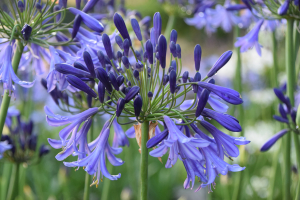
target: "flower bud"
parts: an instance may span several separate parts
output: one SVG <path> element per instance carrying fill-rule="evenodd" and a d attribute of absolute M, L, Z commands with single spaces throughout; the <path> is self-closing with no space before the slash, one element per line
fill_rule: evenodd
<path fill-rule="evenodd" d="M 177 57 L 181 59 L 181 48 L 179 44 L 176 44 L 176 47 Z"/>
<path fill-rule="evenodd" d="M 49 153 L 50 149 L 49 147 L 43 144 L 40 146 L 39 152 L 39 156 L 40 158 L 45 155 Z"/>
<path fill-rule="evenodd" d="M 164 75 L 163 80 L 163 85 L 165 86 L 169 81 L 169 75 Z"/>
<path fill-rule="evenodd" d="M 21 32 L 25 41 L 28 41 L 30 37 L 32 31 L 32 27 L 27 24 L 25 24 L 22 29 Z"/>
<path fill-rule="evenodd" d="M 55 67 L 56 71 L 57 71 L 63 74 L 70 74 L 76 76 L 80 78 L 82 77 L 89 78 L 93 78 L 90 73 L 76 68 L 71 65 L 64 63 L 58 63 L 60 64 L 56 64 Z"/>
<path fill-rule="evenodd" d="M 194 56 L 195 68 L 197 72 L 200 70 L 200 64 L 202 51 L 200 46 L 201 45 L 197 44 L 194 49 Z"/>
<path fill-rule="evenodd" d="M 136 63 L 136 70 L 140 72 L 142 71 L 144 67 L 142 63 L 139 61 Z"/>
<path fill-rule="evenodd" d="M 151 67 L 147 67 L 147 73 L 149 77 L 151 74 Z"/>
<path fill-rule="evenodd" d="M 105 93 L 105 87 L 101 81 L 99 81 L 98 86 L 98 91 L 99 101 L 102 103 L 104 103 Z"/>
<path fill-rule="evenodd" d="M 119 86 L 117 80 L 115 76 L 111 71 L 110 73 L 109 71 L 108 76 L 110 80 L 111 85 L 112 84 L 115 89 L 115 90 L 119 91 Z"/>
<path fill-rule="evenodd" d="M 128 68 L 129 70 L 129 66 L 130 64 L 128 58 L 129 57 L 123 56 L 122 58 L 122 62 L 127 70 Z"/>
<path fill-rule="evenodd" d="M 114 22 L 115 25 L 118 30 L 122 36 L 124 40 L 127 39 L 129 43 L 129 46 L 131 46 L 131 41 L 127 28 L 123 19 L 118 13 L 115 13 L 113 18 Z"/>
<path fill-rule="evenodd" d="M 141 61 L 142 60 L 140 52 L 136 50 L 135 53 L 138 60 Z"/>
<path fill-rule="evenodd" d="M 208 82 L 208 83 L 215 84 L 215 80 L 214 79 L 210 79 Z"/>
<path fill-rule="evenodd" d="M 123 50 L 123 42 L 122 38 L 118 35 L 115 37 L 115 41 L 120 48 L 121 49 Z"/>
<path fill-rule="evenodd" d="M 202 114 L 201 113 L 205 107 L 206 104 L 208 100 L 209 95 L 209 91 L 207 89 L 203 89 L 198 100 L 197 108 L 196 109 L 195 116 L 198 117 Z"/>
<path fill-rule="evenodd" d="M 282 90 L 275 88 L 274 87 L 274 92 L 277 97 L 281 102 L 285 103 L 288 108 L 291 108 L 290 102 L 289 101 L 284 95 L 282 91 Z"/>
<path fill-rule="evenodd" d="M 106 89 L 110 92 L 112 92 L 112 87 L 110 83 L 109 78 L 107 72 L 102 68 L 100 67 L 95 69 L 96 75 L 96 76 L 99 80 L 100 81 L 102 82 Z"/>
<path fill-rule="evenodd" d="M 174 42 L 176 45 L 177 39 L 177 31 L 173 29 L 171 32 L 170 37 L 170 41 Z"/>
<path fill-rule="evenodd" d="M 67 74 L 66 79 L 71 85 L 80 90 L 90 95 L 95 98 L 97 97 L 97 94 L 84 82 L 79 78 L 73 75 L 68 75 Z"/>
<path fill-rule="evenodd" d="M 155 36 L 156 38 L 156 32 L 154 28 L 154 27 L 150 29 L 150 40 L 154 49 L 154 51 L 157 43 Z"/>
<path fill-rule="evenodd" d="M 25 5 L 24 5 L 23 1 L 19 0 L 17 5 L 19 10 L 20 10 L 21 13 L 23 13 L 25 9 Z"/>
<path fill-rule="evenodd" d="M 172 60 L 171 62 L 171 66 L 170 66 L 169 71 L 170 73 L 173 69 L 176 73 L 176 66 L 177 68 L 176 64 L 176 60 Z"/>
<path fill-rule="evenodd" d="M 82 20 L 81 14 L 80 16 L 79 14 L 77 15 L 76 16 L 74 20 L 72 32 L 71 36 L 72 34 L 72 38 L 73 40 L 76 36 L 79 30 Z"/>
<path fill-rule="evenodd" d="M 166 39 L 164 35 L 160 35 L 158 41 L 158 48 L 159 58 L 160 64 L 163 69 L 166 67 L 166 59 L 167 47 L 167 43 Z"/>
<path fill-rule="evenodd" d="M 285 1 L 278 9 L 277 14 L 283 16 L 281 15 L 286 15 L 288 11 L 290 2 L 292 0 L 285 0 Z"/>
<path fill-rule="evenodd" d="M 58 11 L 62 9 L 61 8 L 59 5 L 55 5 L 53 9 L 55 13 L 56 12 Z M 56 16 L 56 22 L 58 22 L 59 21 L 61 17 L 61 13 L 58 13 Z"/>
<path fill-rule="evenodd" d="M 76 0 L 76 8 L 79 9 L 80 9 L 81 5 L 81 0 Z"/>
<path fill-rule="evenodd" d="M 148 57 L 149 63 L 152 64 L 153 64 L 153 46 L 150 40 L 147 40 L 146 45 L 146 50 Z"/>
<path fill-rule="evenodd" d="M 153 17 L 153 24 L 155 31 L 155 39 L 156 43 L 161 34 L 162 25 L 162 21 L 161 16 L 159 12 L 156 12 Z"/>
<path fill-rule="evenodd" d="M 129 80 L 127 83 L 128 86 L 132 86 L 131 82 Z"/>
<path fill-rule="evenodd" d="M 92 10 L 93 8 L 99 0 L 89 0 L 86 4 L 82 10 L 82 11 L 86 13 Z"/>
<path fill-rule="evenodd" d="M 108 57 L 111 61 L 113 58 L 113 54 L 110 40 L 109 36 L 107 34 L 103 34 L 102 37 L 102 41 Z"/>
<path fill-rule="evenodd" d="M 201 79 L 201 74 L 198 72 L 196 72 L 196 73 L 193 80 L 195 82 L 199 82 Z M 193 89 L 194 93 L 197 93 L 198 89 L 198 85 L 193 85 Z"/>
<path fill-rule="evenodd" d="M 37 135 L 33 134 L 35 135 L 30 136 L 29 140 L 28 141 L 28 148 L 33 151 L 37 150 L 36 149 L 37 143 Z"/>
<path fill-rule="evenodd" d="M 116 115 L 118 118 L 121 114 L 124 108 L 125 104 L 125 102 L 123 98 L 119 98 L 118 102 L 117 103 Z"/>
<path fill-rule="evenodd" d="M 117 56 L 116 56 L 118 60 L 118 62 L 121 62 L 122 56 L 122 52 L 121 51 L 117 51 Z"/>
<path fill-rule="evenodd" d="M 142 41 L 142 36 L 140 28 L 138 21 L 134 18 L 132 20 L 131 18 L 131 23 L 133 30 L 135 33 L 139 41 Z"/>
<path fill-rule="evenodd" d="M 74 67 L 81 70 L 88 72 L 90 71 L 84 66 L 84 65 L 77 61 L 76 60 L 73 64 Z"/>
<path fill-rule="evenodd" d="M 176 93 L 178 93 L 181 88 L 181 86 L 176 85 L 175 92 Z"/>
<path fill-rule="evenodd" d="M 98 51 L 97 54 L 99 61 L 102 67 L 105 68 L 106 66 L 105 56 L 102 51 Z"/>
<path fill-rule="evenodd" d="M 176 73 L 173 69 L 170 73 L 170 79 L 169 77 L 170 86 L 170 90 L 171 94 L 174 94 L 176 89 L 176 77 L 177 79 Z"/>
<path fill-rule="evenodd" d="M 187 83 L 188 77 L 189 79 L 189 72 L 187 71 L 185 71 L 182 76 L 183 83 Z"/>
<path fill-rule="evenodd" d="M 170 47 L 170 51 L 175 58 L 177 57 L 176 46 L 176 44 L 172 41 L 171 40 L 169 47 Z"/>
<path fill-rule="evenodd" d="M 139 77 L 139 71 L 138 70 L 134 70 L 133 73 L 134 77 L 138 80 L 140 80 Z"/>
<path fill-rule="evenodd" d="M 42 8 L 41 2 L 40 1 L 36 3 L 35 6 L 38 11 L 41 12 Z"/>
<path fill-rule="evenodd" d="M 143 104 L 142 99 L 140 95 L 137 95 L 133 103 L 135 115 L 137 117 L 139 117 L 142 109 Z"/>
<path fill-rule="evenodd" d="M 139 93 L 140 89 L 138 86 L 133 86 L 126 95 L 124 99 L 126 104 L 127 103 L 130 101 Z"/>
<path fill-rule="evenodd" d="M 230 59 L 232 55 L 232 51 L 225 51 L 227 52 L 223 53 L 213 66 L 210 70 L 207 75 L 209 77 L 211 77 L 217 73 Z"/>
<path fill-rule="evenodd" d="M 119 75 L 116 80 L 117 80 L 117 82 L 119 87 L 123 84 L 125 79 L 124 80 L 124 76 L 120 75 Z"/>
<path fill-rule="evenodd" d="M 89 71 L 93 78 L 95 77 L 95 69 L 93 61 L 90 55 L 87 51 L 84 51 L 83 55 L 84 61 Z"/>
<path fill-rule="evenodd" d="M 91 95 L 87 95 L 87 104 L 90 109 L 92 106 L 92 96 Z"/>
<path fill-rule="evenodd" d="M 128 39 L 125 39 L 123 43 L 124 52 L 124 56 L 128 56 L 129 54 L 130 43 Z"/>
<path fill-rule="evenodd" d="M 67 7 L 67 1 L 69 0 L 59 0 L 59 5 L 65 8 Z"/>
<path fill-rule="evenodd" d="M 150 90 L 148 93 L 148 98 L 151 100 L 153 98 L 153 94 Z"/>
<path fill-rule="evenodd" d="M 148 53 L 146 52 L 144 52 L 143 56 L 143 60 L 146 64 L 148 57 Z"/>

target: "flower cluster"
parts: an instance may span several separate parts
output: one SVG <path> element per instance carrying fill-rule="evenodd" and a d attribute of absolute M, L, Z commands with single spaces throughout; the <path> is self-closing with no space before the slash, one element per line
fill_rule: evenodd
<path fill-rule="evenodd" d="M 38 161 L 45 155 L 50 151 L 49 147 L 43 144 L 38 148 L 38 151 L 36 155 L 38 139 L 38 135 L 34 133 L 34 126 L 33 121 L 30 120 L 27 122 L 22 121 L 20 112 L 16 109 L 14 107 L 10 107 L 5 121 L 5 125 L 6 125 L 9 132 L 1 136 L 0 149 L 0 157 L 1 159 L 4 152 L 4 157 L 10 161 L 16 163 L 22 163 L 31 164 Z"/>
<path fill-rule="evenodd" d="M 289 97 L 285 96 L 284 93 L 284 88 L 274 88 L 274 92 L 277 97 L 280 101 L 281 102 L 278 107 L 278 110 L 281 116 L 275 115 L 273 117 L 275 120 L 280 122 L 286 124 L 288 128 L 282 130 L 276 134 L 271 138 L 261 147 L 261 151 L 268 151 L 277 141 L 279 139 L 287 133 L 292 132 L 296 134 L 299 134 L 296 123 L 297 109 L 292 107 L 291 104 Z"/>
<path fill-rule="evenodd" d="M 180 159 L 186 168 L 188 176 L 183 187 L 188 188 L 192 181 L 192 188 L 196 176 L 203 182 L 198 189 L 202 187 L 211 186 L 218 174 L 224 175 L 231 171 L 240 171 L 245 168 L 227 163 L 226 158 L 238 157 L 239 153 L 238 145 L 244 145 L 250 142 L 243 138 L 228 136 L 205 119 L 213 119 L 229 131 L 238 132 L 242 130 L 238 120 L 226 113 L 228 107 L 225 102 L 236 105 L 243 103 L 239 93 L 231 89 L 216 85 L 213 77 L 230 59 L 233 52 L 227 51 L 219 58 L 205 77 L 201 78 L 199 71 L 201 62 L 202 50 L 200 45 L 196 45 L 194 51 L 195 75 L 190 75 L 188 71 L 182 73 L 181 47 L 177 42 L 177 31 L 172 29 L 169 46 L 165 37 L 162 33 L 162 20 L 159 12 L 154 14 L 153 21 L 153 26 L 150 30 L 150 39 L 145 40 L 142 35 L 139 23 L 135 18 L 131 18 L 131 25 L 135 35 L 134 39 L 140 41 L 141 49 L 135 50 L 133 43 L 124 20 L 120 14 L 115 13 L 113 19 L 117 32 L 110 36 L 105 33 L 99 36 L 95 46 L 86 41 L 92 40 L 92 35 L 85 35 L 80 31 L 81 27 L 74 26 L 71 32 L 78 31 L 76 36 L 84 47 L 78 50 L 76 57 L 69 54 L 64 55 L 59 50 L 51 49 L 52 59 L 51 64 L 52 68 L 44 85 L 56 100 L 62 97 L 55 90 L 56 86 L 73 96 L 74 107 L 79 109 L 79 113 L 71 116 L 62 116 L 53 113 L 49 107 L 45 107 L 47 121 L 50 126 L 65 126 L 59 133 L 60 140 L 52 139 L 47 140 L 53 148 L 60 148 L 64 150 L 55 157 L 59 160 L 63 160 L 71 155 L 78 156 L 77 161 L 63 163 L 69 167 L 82 167 L 91 175 L 95 176 L 92 185 L 98 185 L 100 177 L 104 176 L 111 180 L 117 180 L 122 174 L 112 175 L 106 169 L 106 157 L 113 166 L 123 165 L 123 161 L 115 156 L 123 151 L 120 146 L 130 145 L 127 137 L 131 138 L 136 137 L 139 145 L 141 141 L 141 132 L 141 124 L 146 123 L 150 124 L 148 148 L 158 147 L 149 153 L 152 157 L 160 157 L 169 151 L 169 158 L 165 167 L 171 167 Z M 100 114 L 107 114 L 110 118 L 104 125 L 98 137 L 92 141 L 87 141 L 87 135 L 94 117 Z M 135 124 L 125 134 L 121 127 L 120 117 L 128 121 L 124 124 Z M 113 126 L 115 132 L 113 144 L 108 143 L 111 126 Z M 194 100 L 187 100 L 188 93 L 194 94 Z M 82 95 L 86 96 L 87 104 L 82 103 Z M 167 53 L 170 49 L 170 62 L 167 62 Z M 206 108 L 207 101 L 212 109 Z M 78 33 L 85 37 L 78 37 Z M 205 134 L 210 133 L 212 137 Z M 163 131 L 159 130 L 164 127 Z"/>

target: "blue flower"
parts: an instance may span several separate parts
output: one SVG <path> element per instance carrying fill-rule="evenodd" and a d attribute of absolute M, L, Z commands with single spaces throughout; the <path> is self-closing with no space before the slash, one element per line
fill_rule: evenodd
<path fill-rule="evenodd" d="M 216 29 L 213 24 L 213 20 L 214 12 L 216 12 L 212 9 L 205 9 L 205 11 L 203 12 L 196 13 L 193 18 L 186 18 L 185 21 L 188 25 L 193 26 L 194 26 L 198 29 L 201 29 L 205 27 L 206 32 L 209 34 L 210 34 L 216 31 Z"/>
<path fill-rule="evenodd" d="M 11 149 L 12 147 L 12 146 L 10 143 L 9 145 L 7 141 L 0 141 L 0 160 L 3 156 L 3 153 L 6 151 Z"/>
<path fill-rule="evenodd" d="M 12 46 L 10 45 L 9 44 L 5 50 L 4 49 L 5 52 L 1 60 L 3 60 L 3 63 L 0 70 L 0 83 L 3 83 L 3 87 L 6 91 L 7 89 L 10 96 L 15 89 L 13 82 L 23 87 L 28 88 L 32 87 L 33 86 L 35 81 L 31 82 L 22 81 L 18 78 L 13 69 L 12 64 Z"/>
<path fill-rule="evenodd" d="M 114 119 L 113 123 L 114 131 L 115 135 L 114 133 L 113 145 L 112 146 L 116 148 L 120 146 L 129 146 L 129 142 L 120 124 L 119 125 L 116 119 Z"/>
<path fill-rule="evenodd" d="M 237 38 L 237 40 L 235 43 L 235 47 L 239 47 L 241 48 L 240 50 L 242 53 L 255 46 L 255 48 L 258 54 L 261 56 L 261 46 L 258 41 L 258 35 L 261 27 L 264 21 L 263 19 L 261 20 L 259 20 L 251 31 L 244 36 L 242 37 Z"/>

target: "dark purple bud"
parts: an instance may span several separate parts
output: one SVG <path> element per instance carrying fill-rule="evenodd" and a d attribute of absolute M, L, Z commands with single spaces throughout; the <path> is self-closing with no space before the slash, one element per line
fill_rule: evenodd
<path fill-rule="evenodd" d="M 167 137 L 169 132 L 168 129 L 166 129 L 160 133 L 155 135 L 155 136 L 148 140 L 146 145 L 148 149 L 149 148 L 152 148 L 159 144 L 162 141 Z"/>
<path fill-rule="evenodd" d="M 143 60 L 146 64 L 148 57 L 148 53 L 146 52 L 144 52 L 143 56 Z"/>
<path fill-rule="evenodd" d="M 101 81 L 99 81 L 98 86 L 98 91 L 99 101 L 102 103 L 104 103 L 105 93 L 105 87 Z"/>
<path fill-rule="evenodd" d="M 138 80 L 140 80 L 139 77 L 139 71 L 138 70 L 134 70 L 133 73 L 134 77 Z"/>
<path fill-rule="evenodd" d="M 171 40 L 169 47 L 170 47 L 170 51 L 175 58 L 177 57 L 176 44 L 172 41 Z"/>
<path fill-rule="evenodd" d="M 150 90 L 148 93 L 148 98 L 151 100 L 153 98 L 153 94 Z"/>
<path fill-rule="evenodd" d="M 147 67 L 147 72 L 150 77 L 151 74 L 151 68 L 149 67 Z"/>
<path fill-rule="evenodd" d="M 37 143 L 37 135 L 33 134 L 35 135 L 31 135 L 28 141 L 28 148 L 33 151 L 37 150 L 36 149 Z"/>
<path fill-rule="evenodd" d="M 165 86 L 169 81 L 169 75 L 164 75 L 163 80 L 163 85 Z"/>
<path fill-rule="evenodd" d="M 128 56 L 129 54 L 130 43 L 128 39 L 125 39 L 123 43 L 124 52 L 124 56 Z"/>
<path fill-rule="evenodd" d="M 25 9 L 25 5 L 24 5 L 23 1 L 19 0 L 17 6 L 18 4 L 18 9 L 19 9 L 21 13 L 23 13 Z"/>
<path fill-rule="evenodd" d="M 195 68 L 197 72 L 200 70 L 200 66 L 201 58 L 202 51 L 200 46 L 201 45 L 197 44 L 194 49 L 194 56 Z"/>
<path fill-rule="evenodd" d="M 55 5 L 53 9 L 55 13 L 56 12 L 58 11 L 62 9 L 61 8 L 59 5 Z M 59 21 L 61 17 L 61 13 L 58 13 L 56 16 L 56 21 L 58 22 Z"/>
<path fill-rule="evenodd" d="M 129 70 L 129 66 L 130 64 L 128 58 L 129 57 L 123 56 L 122 58 L 122 62 L 127 70 L 128 68 Z"/>
<path fill-rule="evenodd" d="M 133 30 L 135 33 L 139 41 L 142 41 L 142 36 L 140 28 L 138 21 L 134 18 L 132 20 L 131 18 L 131 23 Z"/>
<path fill-rule="evenodd" d="M 126 94 L 126 87 L 127 86 L 123 85 L 120 87 L 120 91 L 124 94 Z"/>
<path fill-rule="evenodd" d="M 119 98 L 118 102 L 117 103 L 116 115 L 118 118 L 121 114 L 124 108 L 125 104 L 125 100 L 123 98 Z"/>
<path fill-rule="evenodd" d="M 176 93 L 178 93 L 180 91 L 181 87 L 181 86 L 176 85 L 175 92 Z"/>
<path fill-rule="evenodd" d="M 123 50 L 123 42 L 122 38 L 118 35 L 115 37 L 115 40 L 117 44 L 120 48 L 121 49 Z"/>
<path fill-rule="evenodd" d="M 193 82 L 199 82 L 201 79 L 201 74 L 198 72 L 197 71 L 194 77 Z M 193 85 L 193 89 L 194 93 L 197 93 L 198 91 L 198 85 Z"/>
<path fill-rule="evenodd" d="M 140 61 L 136 63 L 136 71 L 137 69 L 140 73 L 142 71 L 144 67 L 142 63 Z"/>
<path fill-rule="evenodd" d="M 291 111 L 291 117 L 294 123 L 296 123 L 297 111 L 294 107 Z"/>
<path fill-rule="evenodd" d="M 278 12 L 277 10 L 278 15 L 286 15 L 289 8 L 290 0 L 285 0 L 285 2 L 278 8 Z"/>
<path fill-rule="evenodd" d="M 37 2 L 35 5 L 36 8 L 40 13 L 42 9 L 42 6 L 40 2 Z"/>
<path fill-rule="evenodd" d="M 159 55 L 158 51 L 155 55 L 155 57 L 158 61 L 159 59 Z"/>
<path fill-rule="evenodd" d="M 43 144 L 40 146 L 39 152 L 39 156 L 40 158 L 45 155 L 49 153 L 50 149 L 49 147 Z"/>
<path fill-rule="evenodd" d="M 59 0 L 59 5 L 65 8 L 67 7 L 67 0 Z"/>
<path fill-rule="evenodd" d="M 173 69 L 170 73 L 169 81 L 170 83 L 169 82 L 170 86 L 170 90 L 171 94 L 174 94 L 176 89 L 176 80 L 177 76 L 175 71 Z"/>
<path fill-rule="evenodd" d="M 58 63 L 60 64 L 56 64 L 55 67 L 56 71 L 57 71 L 63 74 L 70 74 L 76 76 L 80 78 L 82 77 L 89 78 L 93 78 L 90 73 L 76 68 L 71 65 L 64 63 Z"/>
<path fill-rule="evenodd" d="M 208 82 L 208 83 L 215 84 L 215 80 L 214 79 L 210 79 Z"/>
<path fill-rule="evenodd" d="M 25 24 L 22 29 L 21 32 L 25 41 L 28 41 L 30 37 L 32 31 L 32 27 L 27 24 Z"/>
<path fill-rule="evenodd" d="M 265 151 L 269 150 L 277 141 L 279 139 L 283 136 L 288 132 L 288 129 L 284 129 L 282 130 L 276 134 L 271 138 L 261 147 L 260 151 L 264 152 Z"/>
<path fill-rule="evenodd" d="M 130 91 L 131 87 L 127 87 L 126 89 L 125 87 L 125 94 L 124 92 L 125 95 Z"/>
<path fill-rule="evenodd" d="M 176 71 L 176 66 L 177 68 L 176 61 L 177 60 L 172 60 L 171 63 L 171 65 L 169 69 L 169 72 L 172 70 Z"/>
<path fill-rule="evenodd" d="M 95 5 L 99 0 L 89 0 L 86 4 L 82 10 L 82 11 L 86 13 L 92 10 Z"/>
<path fill-rule="evenodd" d="M 238 11 L 248 8 L 246 5 L 240 4 L 234 4 L 236 5 L 231 5 L 226 7 L 226 10 L 229 11 Z"/>
<path fill-rule="evenodd" d="M 109 78 L 111 83 L 115 89 L 115 90 L 119 91 L 119 86 L 116 78 L 114 74 L 110 72 L 111 73 L 108 73 Z"/>
<path fill-rule="evenodd" d="M 129 80 L 127 83 L 128 86 L 132 86 L 131 82 Z"/>
<path fill-rule="evenodd" d="M 179 44 L 176 44 L 176 47 L 177 57 L 181 59 L 181 48 Z"/>
<path fill-rule="evenodd" d="M 284 123 L 288 123 L 287 124 L 289 123 L 288 119 L 286 119 L 280 116 L 274 115 L 273 114 L 273 118 L 277 121 Z"/>
<path fill-rule="evenodd" d="M 116 27 L 125 41 L 126 38 L 127 40 L 128 38 L 129 46 L 131 46 L 131 41 L 127 28 L 123 19 L 118 13 L 115 13 L 113 18 L 114 22 L 114 23 Z"/>
<path fill-rule="evenodd" d="M 173 29 L 171 32 L 170 37 L 170 41 L 175 43 L 176 45 L 177 39 L 177 31 Z"/>
<path fill-rule="evenodd" d="M 157 39 L 160 37 L 161 33 L 162 25 L 162 21 L 161 16 L 159 12 L 156 12 L 154 15 L 153 20 L 153 24 L 155 31 L 155 40 L 157 43 Z"/>
<path fill-rule="evenodd" d="M 90 71 L 86 68 L 88 67 L 86 67 L 82 64 L 79 62 L 75 61 L 73 65 L 75 68 L 88 72 Z"/>
<path fill-rule="evenodd" d="M 66 79 L 71 85 L 84 92 L 90 95 L 95 98 L 97 97 L 97 94 L 84 82 L 79 78 L 73 75 L 68 75 L 67 74 Z"/>
<path fill-rule="evenodd" d="M 113 54 L 110 40 L 109 36 L 107 34 L 103 34 L 102 37 L 102 41 L 108 57 L 111 61 L 113 58 Z"/>
<path fill-rule="evenodd" d="M 71 36 L 72 34 L 72 38 L 73 40 L 76 36 L 79 30 L 82 20 L 82 19 L 81 15 L 78 14 L 78 16 L 77 14 L 74 20 L 73 28 L 72 32 Z"/>
<path fill-rule="evenodd" d="M 133 86 L 126 95 L 124 99 L 126 104 L 127 103 L 130 101 L 139 93 L 140 89 L 138 86 Z"/>
<path fill-rule="evenodd" d="M 112 92 L 112 86 L 111 86 L 107 72 L 102 68 L 100 67 L 95 69 L 96 75 L 96 76 L 99 80 L 100 81 L 102 82 L 106 89 L 110 92 Z"/>
<path fill-rule="evenodd" d="M 142 59 L 141 60 L 141 55 L 139 51 L 136 50 L 135 53 L 138 60 L 141 61 Z"/>
<path fill-rule="evenodd" d="M 202 112 L 205 107 L 206 104 L 208 100 L 209 95 L 209 91 L 207 89 L 203 89 L 198 100 L 197 109 L 196 108 L 195 116 L 198 117 L 200 116 Z"/>
<path fill-rule="evenodd" d="M 94 98 L 90 95 L 87 95 L 87 103 L 89 108 L 93 107 L 92 106 L 92 98 Z"/>
<path fill-rule="evenodd" d="M 101 52 L 103 51 L 98 51 L 97 54 L 99 61 L 102 67 L 105 68 L 106 66 L 105 55 Z"/>
<path fill-rule="evenodd" d="M 84 61 L 89 71 L 93 78 L 94 76 L 95 78 L 95 69 L 93 61 L 90 55 L 87 51 L 84 51 L 83 55 Z"/>
<path fill-rule="evenodd" d="M 116 80 L 117 80 L 117 82 L 119 87 L 123 84 L 125 79 L 124 80 L 124 76 L 120 75 L 119 75 Z"/>
<path fill-rule="evenodd" d="M 221 56 L 216 62 L 210 70 L 207 75 L 209 77 L 210 77 L 216 74 L 223 66 L 227 64 L 227 63 L 230 59 L 232 55 L 232 51 L 226 51 L 226 52 L 221 55 Z"/>
<path fill-rule="evenodd" d="M 166 67 L 166 60 L 167 46 L 167 42 L 165 36 L 161 35 L 160 34 L 158 41 L 158 48 L 159 58 L 160 64 L 163 69 Z"/>
<path fill-rule="evenodd" d="M 137 117 L 139 117 L 142 109 L 143 104 L 142 99 L 140 95 L 137 95 L 133 103 L 135 115 Z"/>
<path fill-rule="evenodd" d="M 252 10 L 251 2 L 252 4 L 255 3 L 251 1 L 253 0 L 242 0 L 242 1 L 247 7 L 251 12 Z"/>
<path fill-rule="evenodd" d="M 118 62 L 121 62 L 122 58 L 122 52 L 121 51 L 117 51 L 117 56 L 116 56 L 118 60 Z"/>
<path fill-rule="evenodd" d="M 76 0 L 76 8 L 80 10 L 81 6 L 81 0 Z"/>
<path fill-rule="evenodd" d="M 182 76 L 183 83 L 187 83 L 188 77 L 189 79 L 189 72 L 187 71 L 185 71 Z"/>
<path fill-rule="evenodd" d="M 150 40 L 152 44 L 153 48 L 154 46 L 154 51 L 157 43 L 155 36 L 156 38 L 156 32 L 154 28 L 154 27 L 150 29 Z"/>
<path fill-rule="evenodd" d="M 152 64 L 153 64 L 153 46 L 150 40 L 147 40 L 146 45 L 146 50 L 148 57 L 149 63 Z"/>
<path fill-rule="evenodd" d="M 282 104 L 279 104 L 278 111 L 279 109 L 280 115 L 283 117 L 281 118 L 287 119 L 287 114 L 285 110 L 286 109 L 284 109 Z"/>
<path fill-rule="evenodd" d="M 282 91 L 283 90 L 277 89 L 279 88 L 274 88 L 274 92 L 278 99 L 285 104 L 288 108 L 290 111 L 291 105 L 289 99 L 285 97 Z"/>

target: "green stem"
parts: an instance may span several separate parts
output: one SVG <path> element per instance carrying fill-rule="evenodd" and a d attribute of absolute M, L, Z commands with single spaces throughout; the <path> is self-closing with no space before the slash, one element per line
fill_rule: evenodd
<path fill-rule="evenodd" d="M 18 186 L 19 180 L 18 182 L 19 174 L 19 164 L 17 163 L 13 165 L 12 174 L 11 173 L 9 188 L 8 193 L 7 200 L 14 200 L 18 195 Z"/>
<path fill-rule="evenodd" d="M 170 15 L 168 21 L 165 31 L 165 35 L 164 33 L 165 36 L 167 41 L 169 41 L 170 35 L 171 32 L 175 22 L 175 17 L 174 15 Z"/>
<path fill-rule="evenodd" d="M 293 47 L 293 20 L 289 19 L 290 20 L 287 20 L 286 43 L 286 63 L 287 85 L 287 94 L 290 99 L 292 107 L 294 104 L 294 95 L 295 73 L 295 67 Z M 283 189 L 284 199 L 287 200 L 291 199 L 290 193 L 291 179 L 291 162 L 290 158 L 291 150 L 290 145 L 291 147 L 291 133 L 289 133 L 283 138 L 284 150 L 284 166 L 283 170 L 284 176 L 284 185 Z"/>
<path fill-rule="evenodd" d="M 299 170 L 300 167 L 300 154 L 299 156 L 300 150 L 300 146 L 299 141 L 298 134 L 293 133 L 293 137 L 295 148 L 296 156 L 297 166 Z M 298 182 L 296 190 L 296 195 L 295 200 L 299 200 L 300 198 L 300 174 L 298 171 Z"/>
<path fill-rule="evenodd" d="M 89 200 L 89 196 L 90 192 L 89 194 L 90 186 L 90 180 L 91 176 L 87 173 L 86 172 L 85 178 L 84 193 L 83 199 L 85 200 Z M 94 128 L 93 124 L 95 123 L 92 122 L 90 130 L 90 132 L 91 133 L 87 134 L 87 141 L 90 142 L 92 141 L 93 137 Z"/>
<path fill-rule="evenodd" d="M 278 76 L 277 78 L 278 72 L 278 68 L 277 51 L 277 45 L 276 34 L 275 30 L 272 34 L 272 39 L 273 47 L 272 51 L 273 55 L 273 68 L 272 70 L 273 74 L 273 78 L 272 78 L 274 82 L 273 83 L 273 87 L 278 87 Z"/>
<path fill-rule="evenodd" d="M 275 183 L 277 175 L 278 161 L 279 155 L 281 151 L 281 144 L 280 144 L 278 149 L 274 155 L 273 158 L 272 164 L 272 168 L 270 182 L 270 188 L 269 186 L 270 192 L 268 198 L 268 200 L 272 200 L 274 199 L 275 187 Z"/>
<path fill-rule="evenodd" d="M 141 181 L 141 200 L 147 200 L 147 196 L 148 178 L 148 150 L 146 146 L 147 141 L 148 141 L 149 123 L 148 121 L 144 121 L 146 122 L 142 123 L 141 132 L 141 167 L 140 171 Z"/>
<path fill-rule="evenodd" d="M 1 104 L 0 113 L 0 138 L 1 138 L 6 117 L 8 109 L 10 103 L 11 97 L 8 90 L 6 90 L 4 94 L 4 96 Z M 15 52 L 14 55 L 12 62 L 12 66 L 15 73 L 16 73 L 19 65 L 24 48 L 23 44 L 18 39 L 17 43 L 17 47 Z"/>

